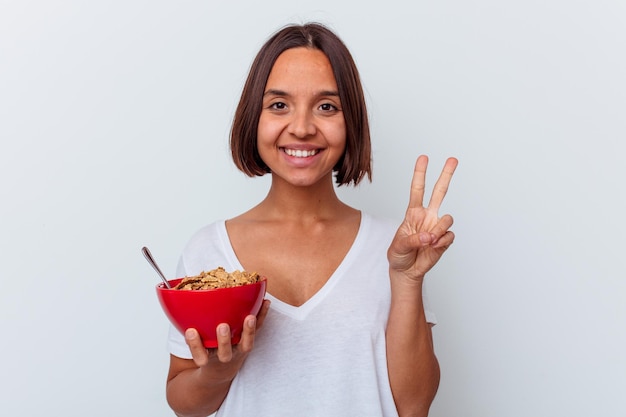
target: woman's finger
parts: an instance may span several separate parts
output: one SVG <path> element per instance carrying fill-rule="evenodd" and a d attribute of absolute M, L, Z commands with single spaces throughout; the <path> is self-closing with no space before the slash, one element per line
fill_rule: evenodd
<path fill-rule="evenodd" d="M 428 157 L 425 155 L 420 155 L 415 164 L 413 176 L 411 184 L 409 203 L 409 209 L 423 207 L 423 201 L 425 189 L 425 184 L 426 172 L 428 164 Z"/>
<path fill-rule="evenodd" d="M 435 226 L 429 231 L 433 236 L 432 244 L 436 244 L 439 239 L 446 233 L 453 224 L 453 220 L 452 216 L 448 215 L 443 215 L 439 220 Z"/>
<path fill-rule="evenodd" d="M 225 323 L 219 324 L 216 330 L 217 338 L 217 356 L 220 361 L 224 363 L 228 362 L 232 359 L 233 355 L 233 349 L 231 343 L 231 333 L 229 325 Z"/>
<path fill-rule="evenodd" d="M 458 164 L 458 159 L 450 157 L 452 158 L 448 158 L 438 179 L 434 186 L 431 198 L 429 203 L 428 208 L 437 211 L 441 205 L 446 194 L 453 175 Z"/>
<path fill-rule="evenodd" d="M 440 237 L 437 241 L 433 243 L 432 247 L 435 249 L 439 249 L 442 248 L 446 249 L 450 246 L 451 246 L 454 241 L 455 235 L 452 231 L 447 231 L 444 235 Z"/>
<path fill-rule="evenodd" d="M 257 316 L 257 322 L 256 329 L 261 328 L 267 315 L 269 311 L 270 305 L 270 300 L 265 299 Z"/>
<path fill-rule="evenodd" d="M 250 315 L 245 318 L 243 326 L 241 338 L 238 346 L 238 350 L 243 353 L 247 353 L 251 351 L 253 347 L 254 343 L 255 334 L 257 326 L 257 319 L 254 315 Z"/>
<path fill-rule="evenodd" d="M 185 340 L 190 350 L 193 359 L 196 365 L 199 367 L 205 366 L 208 362 L 209 358 L 208 353 L 202 342 L 200 335 L 196 329 L 190 328 L 185 331 Z"/>

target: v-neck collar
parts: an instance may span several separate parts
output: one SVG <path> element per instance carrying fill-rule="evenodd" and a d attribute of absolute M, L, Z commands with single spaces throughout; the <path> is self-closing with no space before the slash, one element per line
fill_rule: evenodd
<path fill-rule="evenodd" d="M 327 281 L 316 293 L 300 306 L 295 306 L 287 303 L 275 297 L 267 291 L 266 298 L 271 301 L 271 308 L 296 320 L 302 320 L 306 318 L 310 312 L 324 300 L 345 274 L 345 270 L 355 261 L 360 248 L 369 228 L 371 219 L 367 214 L 361 212 L 361 217 L 358 232 L 350 248 L 338 266 Z M 231 243 L 226 227 L 226 221 L 222 220 L 219 225 L 220 238 L 223 243 L 226 255 L 230 264 L 235 269 L 243 270 L 244 269 L 236 255 Z"/>

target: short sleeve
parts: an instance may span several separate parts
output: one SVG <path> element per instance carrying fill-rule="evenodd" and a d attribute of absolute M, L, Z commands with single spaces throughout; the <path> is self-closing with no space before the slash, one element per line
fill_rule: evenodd
<path fill-rule="evenodd" d="M 185 359 L 191 359 L 192 357 L 191 353 L 182 333 L 172 325 L 170 323 L 169 328 L 167 346 L 168 351 L 173 355 Z M 177 265 L 176 274 L 177 277 L 182 277 L 186 276 L 186 271 L 183 256 L 181 256 Z"/>
<path fill-rule="evenodd" d="M 429 299 L 427 290 L 426 286 L 423 286 L 422 294 L 423 298 L 424 311 L 425 313 L 426 321 L 434 326 L 435 325 L 437 324 L 437 318 L 434 312 L 431 307 L 431 304 Z"/>

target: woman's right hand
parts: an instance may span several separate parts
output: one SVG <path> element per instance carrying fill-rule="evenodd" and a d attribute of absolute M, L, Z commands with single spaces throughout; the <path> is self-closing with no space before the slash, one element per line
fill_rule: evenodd
<path fill-rule="evenodd" d="M 185 333 L 185 340 L 190 349 L 194 363 L 199 368 L 211 374 L 209 379 L 233 380 L 247 356 L 253 348 L 256 331 L 261 327 L 268 312 L 270 303 L 269 300 L 264 300 L 258 315 L 250 315 L 245 318 L 241 338 L 239 343 L 235 345 L 231 345 L 231 332 L 228 324 L 224 323 L 220 324 L 216 330 L 218 347 L 209 349 L 205 348 L 198 332 L 194 329 L 187 329 Z"/>
<path fill-rule="evenodd" d="M 245 318 L 241 339 L 237 345 L 231 345 L 231 333 L 228 324 L 220 324 L 217 329 L 218 348 L 206 349 L 203 344 L 200 336 L 196 329 L 187 329 L 185 333 L 185 339 L 192 355 L 192 359 L 185 359 L 170 355 L 170 366 L 167 387 L 167 401 L 178 416 L 205 416 L 211 414 L 218 409 L 228 392 L 230 384 L 243 365 L 244 361 L 253 348 L 256 332 L 262 325 L 268 313 L 270 304 L 269 300 L 264 300 L 261 308 L 257 316 L 250 315 Z"/>

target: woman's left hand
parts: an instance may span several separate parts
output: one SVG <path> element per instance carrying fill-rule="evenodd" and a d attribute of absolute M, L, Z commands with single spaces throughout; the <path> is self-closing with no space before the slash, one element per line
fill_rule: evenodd
<path fill-rule="evenodd" d="M 388 250 L 388 259 L 391 273 L 399 273 L 414 281 L 421 282 L 424 276 L 438 261 L 449 246 L 453 243 L 454 233 L 449 230 L 453 223 L 453 218 L 449 215 L 439 216 L 438 212 L 447 191 L 458 162 L 457 158 L 448 158 L 441 173 L 435 185 L 428 205 L 424 207 L 423 202 L 425 190 L 425 181 L 428 159 L 426 155 L 421 155 L 416 162 L 411 187 L 409 203 L 404 220 L 400 226 Z"/>

